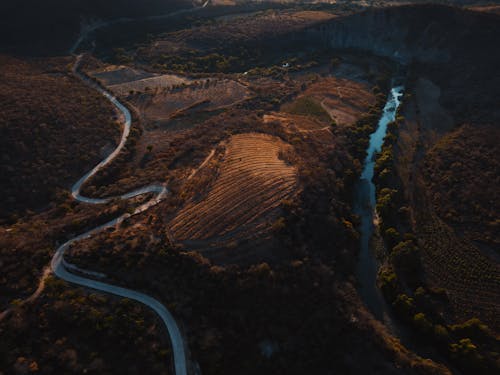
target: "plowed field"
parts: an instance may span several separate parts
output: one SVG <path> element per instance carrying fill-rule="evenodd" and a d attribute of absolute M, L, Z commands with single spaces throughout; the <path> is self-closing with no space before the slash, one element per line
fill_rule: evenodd
<path fill-rule="evenodd" d="M 232 136 L 227 145 L 224 157 L 221 163 L 218 176 L 205 198 L 198 202 L 191 202 L 180 210 L 172 222 L 171 231 L 176 240 L 206 240 L 230 235 L 235 232 L 251 232 L 258 226 L 262 229 L 262 219 L 272 219 L 273 214 L 277 214 L 279 206 L 282 201 L 291 197 L 297 188 L 296 168 L 287 164 L 279 158 L 280 153 L 290 150 L 290 146 L 273 136 L 255 133 L 249 133 Z"/>

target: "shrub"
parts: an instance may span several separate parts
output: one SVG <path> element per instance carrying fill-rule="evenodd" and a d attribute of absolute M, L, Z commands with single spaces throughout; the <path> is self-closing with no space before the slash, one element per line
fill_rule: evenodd
<path fill-rule="evenodd" d="M 453 334 L 459 337 L 470 337 L 477 342 L 485 342 L 489 340 L 492 335 L 487 325 L 483 323 L 479 318 L 473 318 L 463 323 L 450 326 L 450 329 Z"/>

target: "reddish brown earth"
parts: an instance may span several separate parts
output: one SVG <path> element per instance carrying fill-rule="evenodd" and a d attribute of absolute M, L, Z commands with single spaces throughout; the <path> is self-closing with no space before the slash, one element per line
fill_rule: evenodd
<path fill-rule="evenodd" d="M 279 213 L 279 207 L 283 200 L 291 198 L 296 191 L 297 185 L 296 169 L 282 159 L 287 152 L 291 152 L 291 147 L 275 137 L 268 135 L 256 133 L 249 133 L 232 136 L 228 141 L 220 165 L 216 166 L 217 178 L 204 197 L 192 200 L 182 208 L 171 222 L 170 231 L 177 241 L 196 241 L 201 240 L 210 241 L 233 241 L 242 236 L 248 236 L 258 232 L 265 232 L 271 229 L 271 224 L 276 218 Z"/>

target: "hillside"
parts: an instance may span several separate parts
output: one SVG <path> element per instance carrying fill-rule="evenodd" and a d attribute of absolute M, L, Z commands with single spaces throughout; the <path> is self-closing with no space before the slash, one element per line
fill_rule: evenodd
<path fill-rule="evenodd" d="M 429 190 L 432 204 L 438 215 L 455 228 L 457 232 L 481 246 L 483 245 L 497 250 L 497 255 L 500 255 L 500 224 L 498 214 L 500 210 L 500 197 L 498 191 L 498 179 L 500 175 L 499 147 L 500 129 L 494 126 L 472 126 L 464 125 L 441 139 L 427 154 L 423 163 L 423 174 Z"/>
<path fill-rule="evenodd" d="M 492 46 L 500 34 L 500 22 L 497 16 L 439 6 L 420 7 L 408 6 L 386 10 L 372 11 L 341 20 L 342 26 L 330 24 L 326 37 L 335 46 L 367 48 L 372 52 L 394 57 L 406 64 L 405 97 L 395 122 L 390 125 L 383 149 L 377 160 L 376 177 L 380 236 L 385 241 L 375 238 L 376 252 L 384 259 L 379 274 L 379 286 L 400 320 L 431 343 L 447 343 L 440 350 L 465 372 L 489 373 L 499 368 L 494 352 L 498 349 L 496 338 L 500 327 L 499 316 L 500 269 L 496 225 L 498 220 L 496 176 L 498 172 L 498 123 L 500 113 L 495 102 L 500 95 L 498 76 L 495 72 L 500 60 L 500 54 Z M 388 31 L 369 37 L 366 32 L 378 27 Z M 466 353 L 472 344 L 476 349 L 474 353 Z M 344 36 L 333 33 L 344 28 Z"/>
<path fill-rule="evenodd" d="M 72 58 L 64 58 L 48 60 L 22 60 L 0 55 L 0 99 L 2 103 L 0 114 L 0 161 L 1 187 L 4 197 L 0 213 L 1 220 L 13 219 L 27 209 L 32 210 L 44 207 L 54 200 L 57 193 L 68 189 L 75 179 L 112 149 L 119 136 L 121 129 L 114 119 L 116 116 L 112 107 L 103 97 L 74 77 L 68 67 L 72 62 Z"/>
<path fill-rule="evenodd" d="M 168 198 L 149 210 L 127 220 L 114 228 L 78 242 L 69 250 L 67 260 L 79 266 L 105 274 L 107 282 L 143 290 L 164 303 L 186 328 L 186 342 L 204 373 L 305 373 L 309 367 L 325 372 L 332 367 L 360 372 L 377 365 L 382 373 L 412 373 L 412 366 L 429 372 L 436 364 L 424 362 L 404 349 L 392 344 L 390 336 L 366 314 L 349 279 L 353 272 L 357 243 L 350 207 L 352 186 L 362 153 L 385 96 L 374 94 L 376 83 L 383 83 L 389 65 L 377 59 L 364 66 L 356 58 L 346 55 L 342 63 L 343 78 L 338 77 L 329 60 L 323 59 L 319 66 L 300 68 L 288 77 L 255 73 L 244 75 L 218 74 L 218 79 L 237 79 L 252 95 L 221 110 L 201 112 L 166 120 L 162 125 L 145 127 L 135 147 L 136 151 L 115 176 L 100 176 L 86 187 L 90 195 L 116 195 L 150 183 L 167 182 L 169 190 Z M 338 108 L 339 124 L 335 124 L 320 104 L 324 98 L 327 105 Z M 269 360 L 260 348 L 268 342 L 281 348 L 272 355 L 277 361 Z M 334 85 L 320 85 L 322 78 Z M 344 335 L 341 343 L 336 337 L 340 331 Z M 302 327 L 290 334 L 290 326 Z M 330 361 L 332 351 L 336 353 L 334 364 Z M 352 356 L 344 356 L 347 346 Z M 355 80 L 347 73 L 354 70 Z"/>
<path fill-rule="evenodd" d="M 5 199 L 0 216 L 0 375 L 34 373 L 229 374 L 333 374 L 488 375 L 499 372 L 500 294 L 499 182 L 500 60 L 500 18 L 492 8 L 473 8 L 431 4 L 398 6 L 399 1 L 261 2 L 231 0 L 211 1 L 206 8 L 195 8 L 201 1 L 113 0 L 108 3 L 54 0 L 33 4 L 26 16 L 10 2 L 11 21 L 2 24 L 15 34 L 5 34 L 2 49 L 37 55 L 67 51 L 83 23 L 131 16 L 135 20 L 110 24 L 85 38 L 76 57 L 32 58 L 0 55 L 0 189 Z M 193 10 L 170 17 L 151 17 L 186 6 Z M 78 179 L 79 192 L 69 190 Z M 105 157 L 95 170 L 81 176 Z"/>
<path fill-rule="evenodd" d="M 48 55 L 66 53 L 69 48 L 76 38 L 82 25 L 93 20 L 105 20 L 126 17 L 138 17 L 151 15 L 162 14 L 183 8 L 188 8 L 192 6 L 192 2 L 187 0 L 171 0 L 167 1 L 157 0 L 109 0 L 105 1 L 93 0 L 49 0 L 41 2 L 36 0 L 22 0 L 20 1 L 3 1 L 0 5 L 0 52 L 16 52 L 31 55 Z"/>
<path fill-rule="evenodd" d="M 304 38 L 308 41 L 316 36 L 332 48 L 354 48 L 389 57 L 406 64 L 411 64 L 419 71 L 433 78 L 443 91 L 441 103 L 463 121 L 470 120 L 483 122 L 488 121 L 499 121 L 500 111 L 494 101 L 500 96 L 500 76 L 494 73 L 500 61 L 500 51 L 495 46 L 500 35 L 500 23 L 498 15 L 474 12 L 446 6 L 426 5 L 418 6 L 408 5 L 394 8 L 368 10 L 355 15 L 340 17 L 322 24 L 310 30 Z"/>
<path fill-rule="evenodd" d="M 291 150 L 290 145 L 286 145 L 278 139 L 262 134 L 247 133 L 233 136 L 228 142 L 220 165 L 214 167 L 217 171 L 217 178 L 212 185 L 183 207 L 172 220 L 169 230 L 176 241 L 185 242 L 188 248 L 215 246 L 223 246 L 224 242 L 231 242 L 233 247 L 237 247 L 238 242 L 255 236 L 262 237 L 267 235 L 280 215 L 280 206 L 284 200 L 291 200 L 297 187 L 296 169 L 286 159 Z M 203 252 L 206 257 L 211 258 L 211 249 L 207 249 Z M 233 257 L 229 251 L 224 259 Z M 234 249 L 237 258 L 239 250 Z"/>

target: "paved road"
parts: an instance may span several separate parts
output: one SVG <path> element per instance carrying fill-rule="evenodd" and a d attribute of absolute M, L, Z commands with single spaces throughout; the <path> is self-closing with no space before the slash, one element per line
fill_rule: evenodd
<path fill-rule="evenodd" d="M 91 204 L 104 204 L 113 199 L 119 198 L 125 200 L 148 193 L 155 193 L 154 197 L 147 202 L 136 208 L 132 214 L 126 213 L 102 225 L 69 240 L 58 248 L 51 261 L 50 267 L 45 269 L 34 294 L 22 302 L 22 304 L 31 302 L 39 296 L 44 288 L 45 282 L 51 271 L 58 277 L 68 282 L 119 296 L 137 301 L 149 307 L 157 313 L 164 323 L 169 334 L 173 354 L 175 375 L 187 375 L 187 362 L 183 338 L 177 323 L 168 309 L 157 300 L 143 293 L 95 280 L 105 278 L 103 274 L 97 272 L 81 269 L 74 265 L 70 264 L 64 260 L 64 253 L 73 243 L 92 236 L 108 228 L 115 226 L 131 216 L 138 214 L 157 204 L 165 198 L 168 192 L 165 185 L 150 185 L 127 193 L 119 197 L 103 198 L 92 198 L 81 195 L 81 188 L 89 179 L 113 161 L 123 149 L 130 133 L 132 118 L 128 109 L 111 94 L 93 82 L 78 71 L 82 55 L 78 55 L 73 70 L 74 74 L 106 97 L 118 110 L 123 116 L 123 130 L 120 142 L 114 151 L 77 181 L 72 187 L 71 192 L 74 199 L 81 202 Z M 99 29 L 121 23 L 132 22 L 136 19 L 124 18 L 107 21 L 98 21 L 83 28 L 78 39 L 70 49 L 70 55 L 77 51 L 83 41 L 92 33 Z M 209 5 L 211 0 L 207 0 L 202 6 L 196 8 L 184 9 L 164 15 L 146 17 L 145 20 L 152 20 L 165 19 L 185 13 L 193 12 Z M 10 313 L 11 309 L 0 313 L 0 321 Z M 70 270 L 77 271 L 78 275 L 70 272 Z M 94 279 L 87 278 L 81 275 L 88 275 Z"/>
<path fill-rule="evenodd" d="M 187 369 L 186 356 L 184 348 L 184 342 L 177 323 L 165 306 L 155 299 L 143 293 L 113 285 L 71 273 L 70 270 L 76 270 L 80 273 L 102 279 L 103 275 L 92 271 L 82 270 L 64 261 L 64 253 L 73 243 L 91 236 L 105 229 L 116 225 L 131 216 L 145 211 L 164 199 L 168 191 L 164 185 L 150 185 L 125 194 L 118 198 L 123 199 L 129 199 L 136 196 L 149 193 L 155 193 L 154 197 L 147 202 L 136 208 L 132 214 L 126 213 L 106 223 L 76 237 L 71 239 L 59 247 L 51 261 L 51 268 L 55 275 L 64 280 L 75 284 L 138 301 L 154 310 L 160 317 L 164 323 L 169 334 L 173 352 L 175 375 L 187 375 Z M 114 160 L 123 148 L 130 133 L 131 121 L 131 115 L 128 109 L 123 105 L 111 94 L 95 84 L 78 72 L 78 67 L 81 61 L 81 56 L 78 56 L 75 63 L 74 72 L 83 80 L 102 93 L 123 115 L 124 120 L 122 136 L 119 145 L 112 153 L 76 182 L 72 188 L 72 194 L 75 200 L 90 204 L 103 204 L 114 198 L 107 198 L 99 199 L 82 196 L 80 192 L 84 183 Z M 47 275 L 45 275 L 38 286 L 42 288 Z"/>

